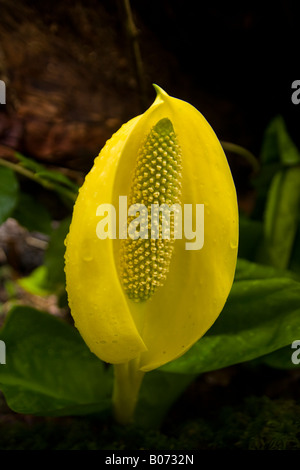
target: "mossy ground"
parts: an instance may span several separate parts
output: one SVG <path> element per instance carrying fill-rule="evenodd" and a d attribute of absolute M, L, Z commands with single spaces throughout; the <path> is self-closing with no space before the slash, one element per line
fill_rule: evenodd
<path fill-rule="evenodd" d="M 228 384 L 225 378 L 232 374 L 232 369 L 211 374 L 193 384 L 170 411 L 160 430 L 145 430 L 134 426 L 122 427 L 117 425 L 108 417 L 104 421 L 94 417 L 41 418 L 16 415 L 9 410 L 3 401 L 0 411 L 0 450 L 215 450 L 300 450 L 300 403 L 295 393 L 299 388 L 299 373 L 271 371 L 263 384 L 256 381 L 251 388 L 249 384 L 254 377 L 258 378 L 263 376 L 264 369 L 260 373 L 247 370 L 250 380 L 243 390 L 238 383 L 246 373 L 243 367 Z M 266 389 L 264 395 L 259 392 L 260 388 Z"/>
<path fill-rule="evenodd" d="M 82 418 L 56 419 L 45 419 L 31 423 L 23 421 L 5 423 L 1 422 L 0 427 L 1 438 L 0 449 L 5 450 L 216 450 L 220 449 L 239 450 L 300 450 L 300 407 L 292 401 L 277 400 L 273 401 L 266 397 L 253 397 L 246 400 L 243 405 L 236 408 L 228 407 L 223 408 L 218 419 L 210 421 L 206 419 L 198 418 L 184 422 L 180 427 L 176 426 L 171 433 L 153 430 L 143 430 L 135 427 L 123 428 L 109 422 L 104 423 L 93 419 Z"/>

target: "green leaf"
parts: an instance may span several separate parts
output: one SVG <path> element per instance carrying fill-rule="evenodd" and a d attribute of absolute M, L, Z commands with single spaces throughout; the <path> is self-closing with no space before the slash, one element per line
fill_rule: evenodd
<path fill-rule="evenodd" d="M 254 182 L 257 191 L 256 204 L 252 216 L 264 223 L 264 234 L 263 241 L 260 245 L 257 252 L 256 261 L 269 264 L 279 268 L 290 269 L 299 272 L 297 260 L 298 249 L 294 246 L 299 237 L 300 215 L 300 152 L 289 135 L 282 116 L 277 116 L 271 122 L 266 130 L 261 153 L 261 172 L 259 176 Z M 247 252 L 241 250 L 241 256 L 247 256 Z"/>
<path fill-rule="evenodd" d="M 287 130 L 284 119 L 281 115 L 277 115 L 269 124 L 265 132 L 261 154 L 261 161 L 263 165 L 268 164 L 273 164 L 279 162 L 285 166 L 292 166 L 300 163 L 300 154 L 296 146 L 290 137 Z"/>
<path fill-rule="evenodd" d="M 283 169 L 299 165 L 300 163 L 300 153 L 288 133 L 283 117 L 279 115 L 274 118 L 269 124 L 265 132 L 260 156 L 261 170 L 258 176 L 253 180 L 253 184 L 256 189 L 256 202 L 253 213 L 254 218 L 262 220 L 266 201 L 271 184 L 275 175 Z"/>
<path fill-rule="evenodd" d="M 43 165 L 37 162 L 37 161 L 24 156 L 24 155 L 18 152 L 15 152 L 14 154 L 17 159 L 19 160 L 23 167 L 35 172 L 43 171 L 44 169 Z"/>
<path fill-rule="evenodd" d="M 182 357 L 162 367 L 164 371 L 195 374 L 218 369 L 257 358 L 270 353 L 291 344 L 295 339 L 300 338 L 300 283 L 292 279 L 283 277 L 266 279 L 251 279 L 234 282 L 231 293 L 222 313 L 208 332 Z"/>
<path fill-rule="evenodd" d="M 293 362 L 293 355 L 296 355 L 297 363 L 299 359 L 299 346 L 297 350 L 291 348 L 291 343 L 289 345 L 276 351 L 272 353 L 262 357 L 259 362 L 267 365 L 270 367 L 280 369 L 295 369 L 300 367 L 299 364 Z M 300 336 L 298 339 L 300 340 Z"/>
<path fill-rule="evenodd" d="M 55 171 L 43 169 L 42 171 L 38 171 L 37 174 L 38 176 L 58 184 L 59 185 L 63 185 L 70 189 L 76 194 L 78 190 L 78 186 L 74 183 L 67 177 L 63 174 L 57 171 Z"/>
<path fill-rule="evenodd" d="M 90 413 L 111 412 L 111 401 L 113 381 L 112 367 L 105 367 L 103 363 L 90 352 L 74 327 L 51 315 L 31 308 L 18 306 L 12 309 L 0 333 L 0 338 L 6 345 L 6 365 L 0 365 L 0 388 L 4 394 L 8 405 L 14 412 L 46 416 L 81 415 Z M 196 376 L 166 373 L 158 370 L 146 374 L 141 387 L 136 413 L 136 424 L 144 428 L 159 427 L 172 405 L 187 386 L 194 380 Z"/>
<path fill-rule="evenodd" d="M 10 168 L 0 167 L 0 224 L 2 224 L 12 213 L 16 205 L 18 200 L 19 186 L 17 179 L 14 173 Z"/>
<path fill-rule="evenodd" d="M 266 261 L 268 261 L 274 266 L 280 268 L 287 268 L 289 266 L 300 219 L 300 167 L 293 167 L 282 171 L 274 177 L 269 193 L 266 207 L 264 228 L 265 234 L 265 245 Z"/>
<path fill-rule="evenodd" d="M 48 296 L 53 293 L 53 288 L 49 287 L 48 276 L 48 272 L 45 266 L 41 265 L 32 271 L 28 276 L 18 279 L 17 282 L 24 290 L 34 295 L 42 296 Z"/>
<path fill-rule="evenodd" d="M 288 278 L 296 280 L 300 282 L 300 278 L 299 274 L 293 272 L 288 270 L 275 268 L 275 267 L 263 265 L 244 259 L 238 257 L 235 275 L 235 282 L 246 280 L 262 280 L 274 278 Z"/>
<path fill-rule="evenodd" d="M 38 176 L 42 178 L 58 184 L 60 186 L 62 185 L 70 189 L 76 194 L 78 190 L 78 186 L 74 183 L 65 175 L 59 171 L 55 171 L 47 169 L 41 164 L 36 161 L 24 156 L 18 152 L 15 152 L 15 155 L 21 163 L 23 167 L 33 172 Z"/>
<path fill-rule="evenodd" d="M 44 166 L 37 162 L 23 155 L 18 152 L 15 152 L 15 156 L 19 161 L 22 167 L 30 172 L 27 176 L 34 180 L 49 190 L 55 191 L 62 199 L 68 206 L 73 205 L 75 201 L 78 192 L 78 188 L 77 184 L 73 183 L 70 179 L 59 171 L 48 170 Z"/>
<path fill-rule="evenodd" d="M 0 333 L 0 338 L 6 345 L 6 365 L 0 365 L 0 387 L 10 408 L 19 413 L 49 416 L 75 415 L 110 412 L 112 387 L 112 378 L 111 369 L 106 369 L 103 362 L 91 353 L 74 327 L 51 315 L 29 307 L 17 306 L 11 310 Z"/>
<path fill-rule="evenodd" d="M 46 234 L 50 234 L 51 230 L 51 218 L 50 214 L 44 205 L 43 205 L 31 195 L 23 192 L 21 192 L 19 198 L 18 204 L 16 208 L 13 213 L 13 217 L 24 227 L 30 231 L 34 231 Z"/>

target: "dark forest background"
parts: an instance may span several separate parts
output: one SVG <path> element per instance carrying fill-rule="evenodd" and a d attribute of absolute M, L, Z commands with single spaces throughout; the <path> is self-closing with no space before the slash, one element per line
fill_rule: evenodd
<path fill-rule="evenodd" d="M 291 83 L 297 78 L 298 64 L 297 54 L 298 16 L 293 1 L 266 2 L 212 2 L 172 0 L 132 0 L 131 5 L 143 67 L 143 80 L 137 78 L 131 37 L 122 2 L 117 0 L 80 0 L 59 2 L 15 1 L 2 0 L 0 26 L 0 74 L 7 83 L 7 106 L 1 106 L 0 123 L 1 155 L 9 156 L 9 148 L 13 148 L 44 162 L 86 172 L 106 140 L 125 121 L 143 111 L 152 103 L 155 94 L 151 84 L 156 82 L 170 94 L 190 102 L 202 112 L 214 129 L 220 139 L 236 143 L 259 155 L 263 132 L 272 117 L 282 114 L 296 143 L 300 143 L 298 132 L 299 109 L 291 103 Z"/>

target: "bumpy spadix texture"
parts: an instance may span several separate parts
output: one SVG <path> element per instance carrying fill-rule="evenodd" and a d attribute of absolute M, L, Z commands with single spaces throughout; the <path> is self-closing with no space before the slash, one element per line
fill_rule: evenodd
<path fill-rule="evenodd" d="M 122 363 L 135 359 L 141 370 L 146 371 L 156 368 L 184 354 L 213 324 L 222 310 L 232 286 L 236 264 L 238 245 L 238 213 L 236 193 L 230 170 L 222 148 L 215 134 L 203 116 L 190 104 L 169 96 L 156 86 L 157 97 L 152 106 L 143 114 L 123 125 L 104 146 L 80 190 L 74 209 L 69 233 L 66 242 L 65 267 L 69 304 L 76 326 L 92 352 L 105 362 Z M 99 239 L 95 233 L 99 218 L 97 208 L 103 204 L 111 204 L 116 210 L 117 236 L 119 220 L 119 196 L 127 196 L 128 205 L 134 202 L 143 203 L 148 209 L 153 196 L 161 203 L 165 196 L 171 203 L 178 200 L 183 211 L 186 205 L 204 204 L 204 246 L 199 250 L 187 249 L 185 234 L 169 243 L 164 240 L 158 240 L 151 246 L 146 244 L 152 239 L 141 239 L 141 254 L 136 254 L 134 240 L 124 240 L 120 237 Z M 165 151 L 168 155 L 160 161 L 160 151 L 153 149 L 156 143 L 166 144 L 166 149 L 161 145 L 163 157 Z M 154 259 L 146 267 L 147 250 Z M 131 256 L 139 271 L 132 273 Z M 149 155 L 149 167 L 145 162 Z M 157 279 L 160 271 L 163 278 Z"/>
<path fill-rule="evenodd" d="M 130 192 L 129 205 L 141 204 L 147 209 L 146 222 L 141 218 L 141 225 L 146 227 L 146 233 L 141 233 L 138 239 L 129 238 L 122 240 L 120 257 L 121 269 L 121 277 L 125 291 L 129 298 L 137 302 L 149 299 L 154 293 L 158 287 L 162 286 L 168 273 L 175 241 L 174 236 L 174 217 L 170 217 L 169 238 L 164 238 L 162 218 L 161 212 L 159 220 L 152 212 L 153 205 L 161 206 L 166 203 L 169 207 L 180 203 L 181 187 L 181 154 L 171 121 L 167 117 L 159 121 L 151 130 L 140 149 L 138 155 Z M 153 238 L 153 232 L 156 228 L 158 238 Z"/>

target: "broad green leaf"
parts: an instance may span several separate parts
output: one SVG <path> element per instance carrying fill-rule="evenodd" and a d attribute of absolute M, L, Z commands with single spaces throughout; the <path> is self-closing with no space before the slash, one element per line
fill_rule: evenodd
<path fill-rule="evenodd" d="M 36 231 L 41 233 L 48 234 L 51 232 L 51 218 L 50 214 L 44 205 L 34 198 L 29 194 L 21 192 L 19 198 L 18 204 L 16 208 L 13 213 L 13 217 L 24 227 L 31 231 Z"/>
<path fill-rule="evenodd" d="M 290 344 L 274 352 L 262 357 L 259 362 L 263 363 L 273 368 L 282 369 L 292 369 L 299 368 L 300 366 L 298 362 L 300 358 L 299 347 L 297 349 L 293 349 Z M 298 339 L 300 341 L 300 335 Z"/>
<path fill-rule="evenodd" d="M 292 167 L 282 171 L 275 176 L 271 185 L 266 206 L 264 227 L 265 235 L 265 250 L 267 258 L 272 265 L 279 268 L 288 268 L 291 258 L 300 218 L 300 167 Z"/>
<path fill-rule="evenodd" d="M 24 413 L 47 416 L 56 416 L 105 412 L 110 412 L 112 389 L 112 367 L 106 368 L 103 363 L 90 352 L 74 327 L 51 315 L 28 307 L 14 307 L 10 313 L 0 334 L 0 339 L 6 344 L 6 364 L 0 366 L 0 386 L 11 409 L 19 413 Z M 136 416 L 136 424 L 143 427 L 159 427 L 171 406 L 183 391 L 196 376 L 165 373 L 161 371 L 154 371 L 146 374 L 141 389 Z"/>
<path fill-rule="evenodd" d="M 19 186 L 17 179 L 14 172 L 10 169 L 5 167 L 0 167 L 0 224 L 2 224 L 12 213 L 16 205 L 18 200 Z"/>
<path fill-rule="evenodd" d="M 290 278 L 278 278 L 274 277 L 269 279 L 259 279 L 241 280 L 234 283 L 231 293 L 223 311 L 213 326 L 185 355 L 161 368 L 165 371 L 195 374 L 218 369 L 257 358 L 270 353 L 291 344 L 295 339 L 300 338 L 300 283 Z"/>
<path fill-rule="evenodd" d="M 75 328 L 63 321 L 49 314 L 27 307 L 19 306 L 13 308 L 8 316 L 0 333 L 0 339 L 6 344 L 6 365 L 0 365 L 0 387 L 10 408 L 19 413 L 54 416 L 107 412 L 110 410 L 110 399 L 112 391 L 112 382 L 111 369 L 106 369 L 103 363 L 90 352 Z"/>

